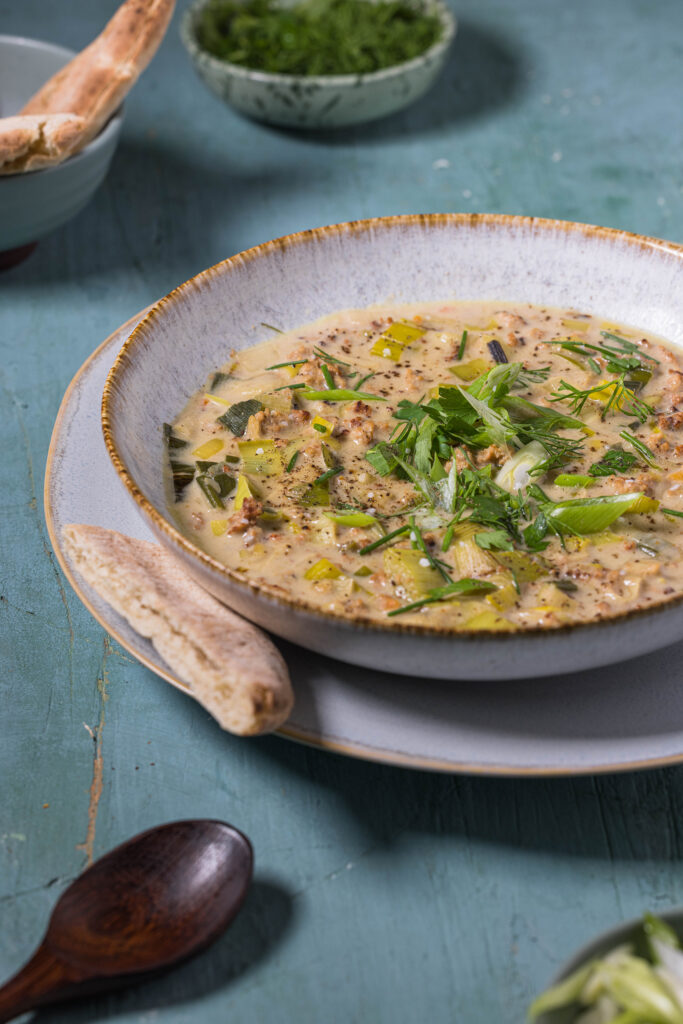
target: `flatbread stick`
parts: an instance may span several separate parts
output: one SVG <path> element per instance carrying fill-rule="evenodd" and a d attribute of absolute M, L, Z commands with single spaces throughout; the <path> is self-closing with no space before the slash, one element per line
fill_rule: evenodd
<path fill-rule="evenodd" d="M 86 121 L 82 116 L 68 113 L 19 115 L 0 119 L 0 174 L 13 174 L 23 171 L 33 171 L 62 161 L 80 147 L 86 130 Z"/>
<path fill-rule="evenodd" d="M 143 636 L 149 638 L 163 659 L 189 686 L 193 695 L 226 730 L 246 737 L 273 731 L 286 720 L 293 706 L 293 695 L 287 667 L 278 650 L 262 631 L 221 604 L 184 573 L 181 565 L 159 545 L 134 539 L 100 527 L 72 524 L 63 527 L 62 536 L 67 552 L 79 574 Z"/>
<path fill-rule="evenodd" d="M 174 0 L 125 0 L 101 33 L 94 41 L 44 84 L 22 109 L 21 114 L 72 113 L 82 116 L 86 122 L 83 145 L 94 138 L 116 110 L 141 73 L 150 62 L 162 40 L 173 12 Z"/>

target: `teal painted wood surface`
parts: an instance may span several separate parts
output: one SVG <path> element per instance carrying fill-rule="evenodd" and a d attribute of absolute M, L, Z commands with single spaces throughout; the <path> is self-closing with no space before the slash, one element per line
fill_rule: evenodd
<path fill-rule="evenodd" d="M 95 345 L 130 315 L 203 267 L 265 239 L 325 223 L 381 214 L 451 210 L 520 213 L 590 221 L 683 241 L 683 130 L 680 114 L 682 8 L 678 0 L 576 0 L 574 4 L 460 0 L 460 35 L 449 67 L 434 92 L 403 115 L 337 135 L 296 135 L 240 120 L 206 92 L 195 77 L 177 39 L 177 16 L 161 51 L 130 98 L 122 143 L 106 183 L 85 212 L 41 244 L 31 260 L 0 277 L 0 711 L 0 976 L 16 969 L 38 941 L 57 895 L 88 861 L 137 831 L 169 819 L 197 815 L 225 818 L 251 835 L 256 851 L 256 880 L 248 904 L 232 930 L 210 951 L 170 976 L 129 991 L 37 1015 L 40 1022 L 269 1022 L 493 1024 L 522 1021 L 527 1002 L 575 946 L 599 929 L 648 907 L 656 911 L 683 901 L 683 770 L 572 780 L 487 780 L 441 777 L 346 760 L 272 738 L 245 742 L 222 734 L 209 717 L 111 643 L 68 588 L 49 549 L 41 508 L 42 475 L 52 424 L 68 380 Z M 112 0 L 74 0 L 48 5 L 41 0 L 0 0 L 0 31 L 42 37 L 79 49 L 93 37 L 116 5 Z"/>

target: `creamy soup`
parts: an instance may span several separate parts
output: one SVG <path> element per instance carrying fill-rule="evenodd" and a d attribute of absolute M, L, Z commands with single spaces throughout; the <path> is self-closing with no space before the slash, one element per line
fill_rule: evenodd
<path fill-rule="evenodd" d="M 328 612 L 359 621 L 417 624 L 434 629 L 512 630 L 598 620 L 665 600 L 682 591 L 683 441 L 683 371 L 681 357 L 653 335 L 571 310 L 493 303 L 456 303 L 381 307 L 340 312 L 286 334 L 263 325 L 273 338 L 229 358 L 166 430 L 169 505 L 182 532 L 197 545 L 252 583 Z"/>

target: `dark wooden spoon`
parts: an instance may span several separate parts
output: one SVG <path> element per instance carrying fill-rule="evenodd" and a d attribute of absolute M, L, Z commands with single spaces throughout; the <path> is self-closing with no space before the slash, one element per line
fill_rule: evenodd
<path fill-rule="evenodd" d="M 38 1006 L 113 988 L 174 965 L 210 944 L 232 921 L 243 904 L 252 875 L 253 853 L 248 838 L 227 824 L 209 820 L 187 820 L 164 825 L 139 834 L 94 863 L 66 889 L 55 906 L 43 941 L 29 962 L 0 991 L 0 1023 Z"/>

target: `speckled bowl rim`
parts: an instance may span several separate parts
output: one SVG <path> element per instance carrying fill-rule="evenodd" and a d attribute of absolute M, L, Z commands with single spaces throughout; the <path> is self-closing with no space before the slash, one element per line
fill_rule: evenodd
<path fill-rule="evenodd" d="M 504 643 L 534 637 L 580 635 L 636 619 L 640 621 L 657 615 L 661 610 L 683 605 L 683 592 L 644 608 L 627 610 L 606 618 L 572 624 L 527 627 L 503 632 L 410 624 L 394 620 L 385 623 L 365 616 L 345 617 L 313 605 L 302 599 L 286 596 L 268 584 L 257 584 L 223 564 L 195 545 L 158 511 L 140 490 L 116 444 L 113 409 L 119 374 L 125 374 L 130 352 L 137 346 L 151 343 L 147 333 L 172 305 L 212 276 L 219 276 L 278 250 L 284 252 L 293 247 L 343 234 L 353 236 L 410 224 L 427 228 L 442 226 L 471 228 L 496 226 L 552 233 L 562 231 L 658 251 L 683 262 L 683 245 L 615 229 L 576 222 L 498 214 L 453 214 L 400 215 L 347 222 L 293 233 L 255 246 L 209 267 L 174 289 L 151 308 L 123 345 L 107 377 L 103 391 L 101 415 L 104 442 L 117 474 L 144 516 L 183 553 L 242 592 L 249 592 L 259 599 L 349 630 L 362 630 L 383 635 L 414 635 L 439 640 Z"/>
<path fill-rule="evenodd" d="M 34 180 L 61 172 L 67 167 L 72 168 L 84 160 L 88 159 L 97 149 L 107 145 L 111 137 L 119 132 L 124 118 L 124 104 L 122 103 L 113 114 L 97 135 L 81 150 L 60 163 L 34 171 L 9 174 L 0 176 L 0 185 L 5 180 L 13 181 L 20 178 Z M 0 44 L 7 43 L 23 45 L 27 45 L 31 48 L 51 51 L 70 60 L 77 55 L 75 51 L 57 44 L 29 37 L 12 35 L 0 33 Z"/>
<path fill-rule="evenodd" d="M 336 89 L 356 87 L 365 84 L 371 84 L 408 74 L 427 61 L 440 56 L 451 46 L 457 30 L 457 20 L 443 0 L 422 0 L 420 7 L 432 9 L 440 21 L 444 31 L 443 36 L 422 53 L 408 61 L 372 72 L 357 74 L 311 76 L 270 72 L 247 68 L 213 56 L 198 43 L 194 31 L 194 21 L 198 13 L 210 0 L 194 0 L 182 17 L 180 28 L 181 40 L 192 58 L 212 68 L 219 74 L 227 74 L 242 80 L 286 87 L 291 87 L 294 83 L 310 85 L 320 88 L 332 87 Z"/>

